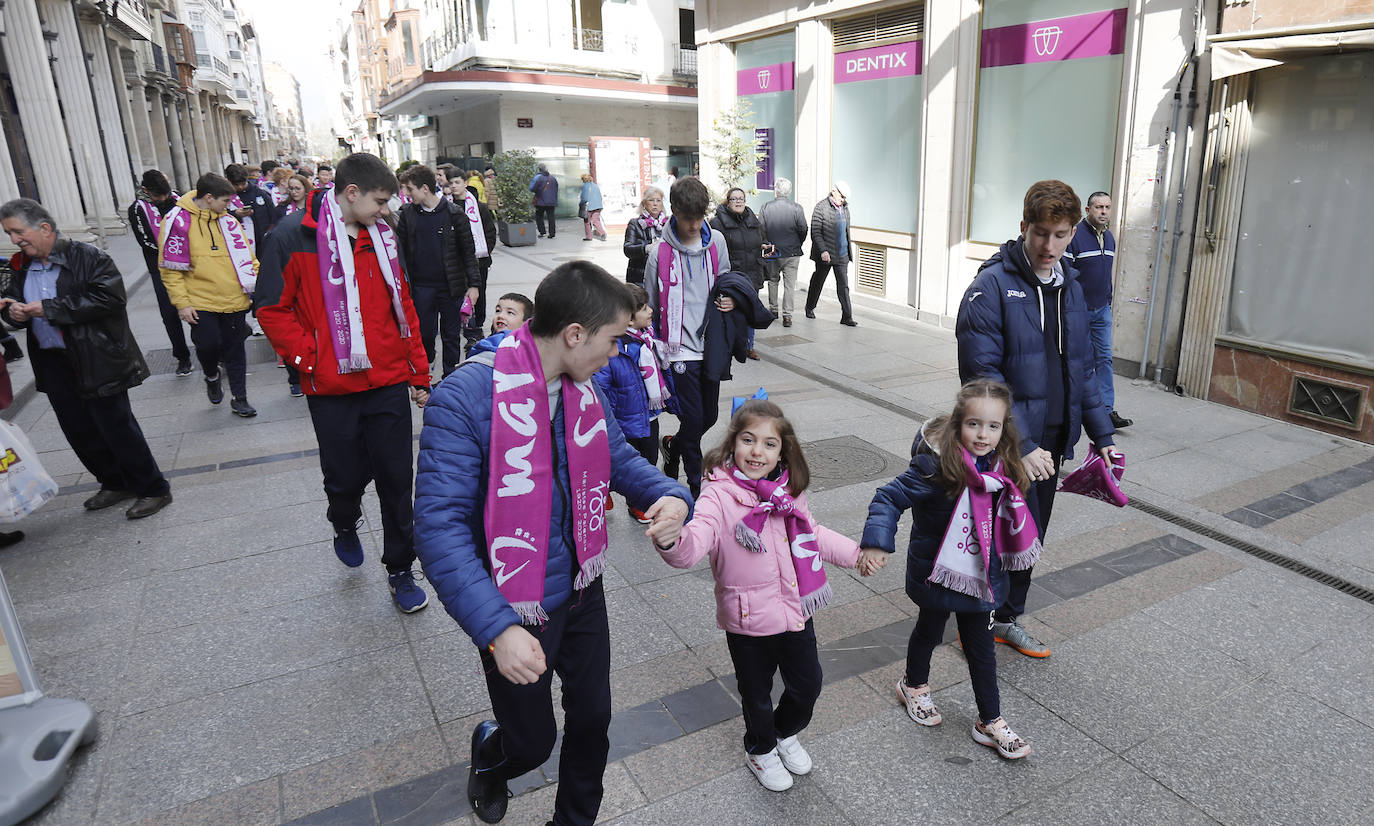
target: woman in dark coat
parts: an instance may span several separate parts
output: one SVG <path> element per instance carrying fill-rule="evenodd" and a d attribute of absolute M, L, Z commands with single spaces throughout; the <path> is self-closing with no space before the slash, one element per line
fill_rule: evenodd
<path fill-rule="evenodd" d="M 758 218 L 746 204 L 746 193 L 738 186 L 727 191 L 726 202 L 718 206 L 715 215 L 710 221 L 711 228 L 720 232 L 725 238 L 730 258 L 730 269 L 748 276 L 756 291 L 761 289 L 766 281 L 763 263 L 763 228 Z M 754 348 L 754 332 L 750 329 L 748 358 L 757 360 L 759 356 Z"/>
<path fill-rule="evenodd" d="M 626 276 L 627 283 L 636 284 L 643 284 L 648 250 L 651 244 L 662 236 L 662 232 L 669 218 L 668 213 L 664 211 L 664 193 L 659 188 L 651 186 L 646 188 L 640 206 L 641 214 L 626 225 L 623 249 L 628 261 Z"/>

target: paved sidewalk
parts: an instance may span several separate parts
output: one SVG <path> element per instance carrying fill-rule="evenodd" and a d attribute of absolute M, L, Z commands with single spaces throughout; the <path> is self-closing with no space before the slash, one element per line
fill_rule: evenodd
<path fill-rule="evenodd" d="M 1005 716 L 1035 748 L 1029 759 L 1005 764 L 968 737 L 975 710 L 958 646 L 937 648 L 931 679 L 946 722 L 932 731 L 911 724 L 893 695 L 915 609 L 903 593 L 903 558 L 868 580 L 831 567 L 836 601 L 815 619 L 827 683 L 805 741 L 817 766 L 787 794 L 765 792 L 744 767 L 733 670 L 715 619 L 709 568 L 678 572 L 661 562 L 621 504 L 611 513 L 612 551 L 606 582 L 612 636 L 613 742 L 601 819 L 618 824 L 853 824 L 994 821 L 1013 823 L 1359 823 L 1374 809 L 1374 763 L 1359 756 L 1374 724 L 1368 681 L 1374 610 L 1359 589 L 1374 589 L 1374 448 L 1118 379 L 1119 409 L 1137 422 L 1118 439 L 1127 456 L 1126 488 L 1141 506 L 1117 509 L 1077 496 L 1060 497 L 1026 622 L 1055 652 L 1040 662 L 998 649 Z M 283 373 L 254 339 L 248 386 L 259 417 L 243 421 L 206 402 L 200 378 L 157 374 L 131 394 L 138 417 L 172 483 L 176 502 L 154 518 L 129 523 L 117 509 L 86 514 L 79 503 L 93 486 L 64 441 L 41 394 L 16 412 L 64 493 L 21 525 L 29 537 L 0 558 L 46 692 L 86 700 L 99 714 L 101 736 L 77 758 L 62 797 L 32 821 L 39 824 L 474 823 L 463 796 L 470 729 L 490 711 L 473 645 L 437 603 L 409 617 L 393 609 L 380 568 L 377 501 L 365 499 L 367 565 L 347 570 L 333 558 L 306 402 L 288 397 Z M 859 306 L 857 329 L 842 328 L 832 295 L 823 297 L 817 318 L 759 334 L 762 361 L 737 366 L 721 402 L 764 386 L 795 423 L 813 468 L 812 508 L 822 524 L 857 537 L 873 489 L 905 468 L 913 433 L 926 417 L 947 411 L 958 384 L 952 333 Z M 623 273 L 619 241 L 583 243 L 567 222 L 557 242 L 497 252 L 490 291 L 528 293 L 551 266 L 583 256 Z M 551 813 L 557 760 L 521 780 L 507 823 L 543 823 Z M 132 291 L 133 329 L 153 364 L 169 364 L 151 289 Z M 136 251 L 119 259 L 131 284 L 142 265 Z M 1350 585 L 1346 594 L 1313 578 L 1325 572 Z M 1308 577 L 1266 559 L 1310 568 Z"/>

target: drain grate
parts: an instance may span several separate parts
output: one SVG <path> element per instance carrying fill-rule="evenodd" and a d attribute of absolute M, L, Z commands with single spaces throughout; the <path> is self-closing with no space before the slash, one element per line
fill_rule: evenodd
<path fill-rule="evenodd" d="M 1314 581 L 1374 605 L 1374 591 L 1340 577 L 1327 573 L 1284 555 L 1273 552 L 1142 500 L 1132 494 L 1130 506 L 1148 514 L 1244 552 L 1249 555 L 1299 574 Z"/>

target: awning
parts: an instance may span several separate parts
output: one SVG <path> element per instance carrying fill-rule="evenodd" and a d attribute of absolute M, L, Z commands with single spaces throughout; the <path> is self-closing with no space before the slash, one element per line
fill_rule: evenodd
<path fill-rule="evenodd" d="M 1351 30 L 1296 33 L 1288 35 L 1243 39 L 1214 38 L 1210 40 L 1212 81 L 1280 65 L 1288 61 L 1320 55 L 1374 49 L 1374 27 L 1366 20 L 1357 24 L 1367 27 Z"/>

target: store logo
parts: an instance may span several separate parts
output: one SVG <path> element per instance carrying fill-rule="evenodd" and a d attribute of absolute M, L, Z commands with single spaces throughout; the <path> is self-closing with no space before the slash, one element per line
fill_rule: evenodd
<path fill-rule="evenodd" d="M 1059 44 L 1060 37 L 1064 32 L 1058 25 L 1051 25 L 1035 29 L 1032 36 L 1037 56 L 1046 57 L 1054 54 Z"/>
<path fill-rule="evenodd" d="M 765 90 L 768 88 L 771 78 L 771 71 L 767 68 L 763 68 L 758 71 L 757 76 L 758 85 L 761 90 Z"/>

